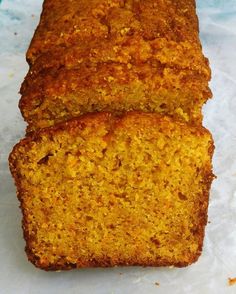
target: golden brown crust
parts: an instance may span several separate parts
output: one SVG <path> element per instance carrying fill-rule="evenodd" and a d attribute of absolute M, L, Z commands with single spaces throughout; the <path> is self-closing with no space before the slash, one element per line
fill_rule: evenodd
<path fill-rule="evenodd" d="M 173 116 L 178 119 L 198 123 L 202 122 L 201 107 L 212 96 L 208 86 L 211 75 L 207 59 L 203 56 L 198 34 L 198 22 L 195 10 L 195 0 L 171 0 L 167 1 L 159 0 L 152 1 L 114 0 L 70 1 L 66 3 L 59 1 L 46 0 L 39 25 L 29 48 L 27 56 L 31 66 L 21 89 L 22 96 L 19 106 L 24 118 L 29 125 L 27 131 L 33 131 L 89 112 L 104 111 L 120 112 L 136 110 L 157 112 Z"/>
<path fill-rule="evenodd" d="M 32 62 L 43 52 L 50 50 L 56 46 L 68 47 L 76 43 L 87 43 L 96 38 L 99 43 L 114 36 L 122 38 L 125 34 L 141 36 L 143 39 L 150 40 L 161 38 L 177 42 L 186 41 L 199 44 L 198 31 L 198 22 L 195 10 L 195 0 L 171 0 L 167 1 L 159 0 L 142 0 L 138 1 L 130 0 L 111 0 L 73 1 L 64 2 L 60 1 L 46 0 L 44 3 L 40 24 L 37 29 L 27 54 L 27 59 Z"/>
<path fill-rule="evenodd" d="M 74 119 L 56 126 L 35 132 L 15 146 L 9 157 L 10 168 L 16 184 L 23 214 L 23 222 L 24 236 L 27 244 L 26 250 L 29 260 L 38 267 L 47 270 L 53 270 L 68 269 L 84 267 L 105 267 L 119 265 L 165 266 L 172 265 L 178 267 L 186 266 L 196 261 L 201 253 L 204 234 L 204 230 L 207 220 L 207 210 L 209 198 L 209 191 L 213 176 L 211 169 L 211 159 L 214 148 L 213 142 L 211 136 L 207 130 L 200 126 L 196 127 L 180 122 L 176 122 L 170 118 L 154 114 L 147 114 L 135 112 L 116 117 L 109 113 L 101 113 L 85 115 L 79 119 Z M 196 205 L 199 209 L 197 220 L 193 229 L 192 234 L 198 236 L 198 247 L 195 253 L 188 256 L 188 260 L 184 259 L 176 261 L 175 258 L 171 261 L 163 257 L 155 259 L 151 258 L 144 259 L 140 259 L 139 255 L 133 255 L 130 259 L 119 256 L 106 256 L 106 252 L 102 258 L 96 257 L 89 259 L 85 259 L 81 256 L 76 262 L 70 262 L 63 256 L 53 263 L 48 262 L 47 259 L 38 256 L 35 250 L 34 235 L 36 232 L 29 228 L 29 216 L 35 212 L 29 210 L 27 202 L 28 197 L 33 197 L 21 186 L 23 182 L 21 168 L 19 165 L 19 159 L 23 157 L 19 154 L 25 154 L 24 156 L 29 163 L 37 159 L 27 157 L 27 151 L 37 144 L 42 145 L 42 141 L 44 137 L 54 140 L 64 134 L 69 133 L 71 137 L 80 136 L 81 131 L 85 130 L 92 127 L 94 134 L 100 126 L 104 126 L 110 135 L 119 129 L 126 131 L 136 129 L 140 129 L 144 134 L 153 126 L 162 129 L 166 135 L 171 134 L 176 129 L 180 129 L 183 136 L 193 136 L 199 139 L 199 144 L 205 144 L 203 138 L 210 140 L 208 144 L 208 158 L 202 169 L 203 176 L 201 185 L 204 187 Z"/>
<path fill-rule="evenodd" d="M 193 44 L 188 41 L 177 42 L 164 38 L 160 38 L 152 40 L 146 40 L 139 36 L 128 35 L 121 39 L 116 38 L 106 39 L 101 42 L 95 39 L 87 43 L 74 44 L 67 48 L 61 47 L 56 47 L 52 50 L 41 54 L 31 68 L 30 72 L 36 74 L 40 72 L 41 70 L 51 68 L 57 69 L 61 67 L 72 69 L 80 67 L 81 64 L 91 64 L 95 65 L 101 63 L 117 63 L 133 65 L 138 65 L 148 62 L 157 65 L 180 69 L 192 70 L 204 75 L 209 79 L 210 75 L 208 64 L 208 60 L 202 55 L 200 44 Z"/>

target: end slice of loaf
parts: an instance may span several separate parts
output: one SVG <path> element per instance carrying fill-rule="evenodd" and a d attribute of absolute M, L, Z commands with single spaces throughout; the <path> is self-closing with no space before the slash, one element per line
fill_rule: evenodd
<path fill-rule="evenodd" d="M 207 216 L 209 190 L 213 178 L 211 160 L 214 147 L 210 133 L 203 127 L 196 127 L 155 114 L 140 113 L 134 112 L 118 117 L 108 113 L 102 113 L 84 116 L 53 127 L 41 130 L 22 140 L 14 148 L 9 158 L 11 171 L 16 184 L 23 214 L 23 226 L 26 243 L 26 250 L 29 260 L 42 269 L 53 270 L 99 266 L 131 265 L 154 266 L 186 266 L 196 261 L 201 253 Z"/>

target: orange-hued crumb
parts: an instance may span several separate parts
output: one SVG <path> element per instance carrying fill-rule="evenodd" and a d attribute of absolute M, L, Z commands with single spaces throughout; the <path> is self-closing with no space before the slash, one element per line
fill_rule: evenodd
<path fill-rule="evenodd" d="M 200 124 L 202 120 L 201 108 L 203 104 L 212 96 L 208 84 L 211 75 L 207 59 L 203 56 L 198 34 L 198 22 L 196 14 L 194 0 L 100 0 L 63 1 L 59 0 L 46 0 L 39 25 L 27 53 L 27 59 L 30 65 L 29 71 L 21 89 L 20 109 L 24 118 L 28 124 L 28 131 L 33 131 L 40 128 L 47 127 L 66 120 L 89 112 L 108 111 L 119 113 L 134 110 L 167 114 L 175 118 Z"/>
<path fill-rule="evenodd" d="M 205 227 L 207 220 L 207 213 L 209 190 L 213 176 L 211 162 L 213 143 L 211 136 L 207 130 L 200 126 L 196 127 L 160 115 L 133 112 L 117 117 L 109 113 L 101 113 L 90 115 L 35 132 L 15 146 L 9 158 L 11 171 L 15 179 L 23 213 L 23 221 L 24 235 L 27 243 L 26 250 L 29 258 L 36 266 L 48 270 L 68 269 L 76 267 L 125 265 L 176 266 L 185 266 L 195 262 L 201 253 Z"/>

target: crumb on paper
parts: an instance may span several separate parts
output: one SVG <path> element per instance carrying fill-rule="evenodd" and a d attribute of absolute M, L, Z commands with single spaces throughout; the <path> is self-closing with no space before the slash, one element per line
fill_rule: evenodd
<path fill-rule="evenodd" d="M 135 284 L 140 283 L 141 282 L 141 278 L 140 277 L 138 278 L 132 282 Z"/>
<path fill-rule="evenodd" d="M 31 17 L 34 18 L 36 16 L 33 14 L 31 14 Z"/>
<path fill-rule="evenodd" d="M 228 282 L 229 286 L 231 286 L 236 285 L 236 278 L 228 278 Z"/>
<path fill-rule="evenodd" d="M 234 192 L 233 193 L 230 203 L 231 201 L 230 205 L 232 209 L 233 207 L 235 210 L 236 206 L 236 191 Z"/>
<path fill-rule="evenodd" d="M 160 286 L 160 283 L 159 282 L 155 282 L 156 287 L 157 286 Z"/>
<path fill-rule="evenodd" d="M 208 221 L 208 224 L 211 224 L 211 221 Z"/>
<path fill-rule="evenodd" d="M 119 275 L 122 275 L 124 273 L 120 272 Z"/>
<path fill-rule="evenodd" d="M 14 32 L 14 35 L 18 35 L 18 33 L 16 32 Z"/>

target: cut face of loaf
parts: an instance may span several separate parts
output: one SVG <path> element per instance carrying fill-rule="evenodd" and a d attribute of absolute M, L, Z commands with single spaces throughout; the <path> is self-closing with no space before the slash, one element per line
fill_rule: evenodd
<path fill-rule="evenodd" d="M 209 192 L 213 177 L 211 163 L 213 148 L 213 141 L 208 131 L 202 127 L 195 127 L 155 114 L 131 113 L 118 117 L 108 113 L 100 113 L 86 116 L 49 128 L 34 133 L 15 146 L 9 158 L 11 172 L 15 180 L 23 214 L 23 226 L 26 243 L 26 250 L 29 260 L 42 269 L 51 270 L 99 266 L 131 265 L 154 266 L 185 266 L 195 262 L 201 253 L 206 222 Z"/>
<path fill-rule="evenodd" d="M 132 110 L 138 110 L 146 112 L 156 112 L 169 115 L 188 122 L 201 123 L 202 117 L 201 111 L 202 105 L 212 96 L 207 84 L 211 75 L 207 59 L 203 56 L 198 34 L 198 24 L 194 0 L 172 0 L 168 1 L 158 0 L 123 1 L 113 0 L 85 0 L 77 1 L 45 0 L 40 22 L 27 53 L 30 69 L 21 89 L 22 97 L 20 103 L 21 112 L 28 125 L 28 131 L 50 126 L 89 112 L 108 111 L 119 113 Z"/>

